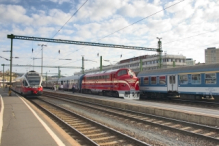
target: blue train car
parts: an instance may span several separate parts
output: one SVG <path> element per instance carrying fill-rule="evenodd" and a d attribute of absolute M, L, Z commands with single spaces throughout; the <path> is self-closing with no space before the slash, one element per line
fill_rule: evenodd
<path fill-rule="evenodd" d="M 219 64 L 210 64 L 208 65 L 203 65 L 189 66 L 174 68 L 145 71 L 139 72 L 138 76 L 139 80 L 139 85 L 141 94 L 141 98 L 153 98 L 157 97 L 162 98 L 172 98 L 193 99 L 191 100 L 198 99 L 207 99 L 219 101 Z"/>
<path fill-rule="evenodd" d="M 63 90 L 72 90 L 72 86 L 75 86 L 75 90 L 79 92 L 81 92 L 82 85 L 82 81 L 84 76 L 84 74 L 80 75 L 76 75 L 65 77 L 64 77 L 57 79 L 48 80 L 43 82 L 43 87 L 46 88 L 50 89 L 54 89 L 54 85 L 58 86 L 59 90 L 62 84 L 63 87 Z"/>

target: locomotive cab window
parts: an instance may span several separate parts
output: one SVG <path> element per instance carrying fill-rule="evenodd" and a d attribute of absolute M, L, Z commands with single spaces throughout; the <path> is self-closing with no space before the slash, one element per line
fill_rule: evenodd
<path fill-rule="evenodd" d="M 159 79 L 159 84 L 163 85 L 166 84 L 166 76 L 160 76 Z"/>
<path fill-rule="evenodd" d="M 200 84 L 201 82 L 201 75 L 199 74 L 192 74 L 192 84 Z"/>
<path fill-rule="evenodd" d="M 129 69 L 128 74 L 131 75 L 133 78 L 135 75 L 135 73 L 130 70 Z"/>
<path fill-rule="evenodd" d="M 144 84 L 149 84 L 149 77 L 145 77 L 144 80 Z"/>
<path fill-rule="evenodd" d="M 23 81 L 23 86 L 28 86 L 27 82 L 24 80 Z"/>
<path fill-rule="evenodd" d="M 208 84 L 216 84 L 216 74 L 214 73 L 207 73 L 209 74 L 205 74 L 205 83 Z"/>
<path fill-rule="evenodd" d="M 118 76 L 127 75 L 127 70 L 121 70 L 118 72 Z"/>
<path fill-rule="evenodd" d="M 180 84 L 188 84 L 188 75 L 179 75 L 179 80 Z"/>
<path fill-rule="evenodd" d="M 155 77 L 151 77 L 151 84 L 156 84 L 157 82 L 157 78 Z"/>

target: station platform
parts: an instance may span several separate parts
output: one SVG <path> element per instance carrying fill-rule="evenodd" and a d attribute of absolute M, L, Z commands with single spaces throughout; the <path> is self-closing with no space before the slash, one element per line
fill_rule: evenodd
<path fill-rule="evenodd" d="M 12 92 L 12 96 L 8 96 L 8 88 L 0 88 L 0 145 L 3 146 L 53 146 L 57 145 L 62 146 L 79 146 L 79 144 L 49 118 L 28 101 L 24 98 Z"/>

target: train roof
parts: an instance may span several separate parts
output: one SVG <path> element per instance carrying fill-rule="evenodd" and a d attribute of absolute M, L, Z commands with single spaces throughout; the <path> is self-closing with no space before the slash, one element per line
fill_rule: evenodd
<path fill-rule="evenodd" d="M 56 81 L 58 81 L 58 78 L 54 79 L 47 80 L 47 82 Z"/>
<path fill-rule="evenodd" d="M 215 71 L 219 71 L 219 63 L 217 63 L 215 64 L 200 65 L 190 66 L 184 66 L 173 68 L 162 69 L 152 70 L 148 70 L 142 71 L 138 73 L 138 77 L 141 77 L 147 75 L 155 75 L 168 74 L 185 73 L 194 72 L 198 72 Z"/>
<path fill-rule="evenodd" d="M 103 74 L 110 74 L 118 71 L 124 69 L 129 69 L 127 68 L 122 68 L 120 69 L 116 69 L 103 71 L 95 72 L 86 74 L 86 76 L 98 75 Z"/>
<path fill-rule="evenodd" d="M 73 76 L 63 77 L 58 80 L 67 80 L 78 79 L 82 76 L 84 75 L 71 75 Z"/>

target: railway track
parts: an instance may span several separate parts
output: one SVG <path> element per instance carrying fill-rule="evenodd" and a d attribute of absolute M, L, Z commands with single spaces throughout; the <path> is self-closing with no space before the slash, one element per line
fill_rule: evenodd
<path fill-rule="evenodd" d="M 74 101 L 73 98 L 72 99 L 70 95 L 64 95 L 50 94 L 46 93 L 45 96 L 58 99 L 58 100 L 62 100 L 68 103 L 76 104 L 81 107 L 86 108 L 84 107 L 91 109 L 107 114 L 112 117 L 117 117 L 121 119 L 123 121 L 130 121 L 135 122 L 139 125 L 143 125 L 145 126 L 149 125 L 156 128 L 157 127 L 163 128 L 164 130 L 168 130 L 176 132 L 195 137 L 202 139 L 219 144 L 219 128 L 188 122 L 169 118 L 158 116 L 142 113 L 120 109 L 112 107 L 108 107 L 96 104 L 78 101 Z"/>
<path fill-rule="evenodd" d="M 61 125 L 65 127 L 70 135 L 73 135 L 73 138 L 77 140 L 81 145 L 94 146 L 110 146 L 114 145 L 119 146 L 148 146 L 150 145 L 146 143 L 138 140 L 127 135 L 105 126 L 101 124 L 82 116 L 71 111 L 67 109 L 53 103 L 47 100 L 47 101 L 40 99 L 34 99 L 36 100 L 31 100 L 31 102 L 48 114 L 54 119 L 58 121 Z"/>

